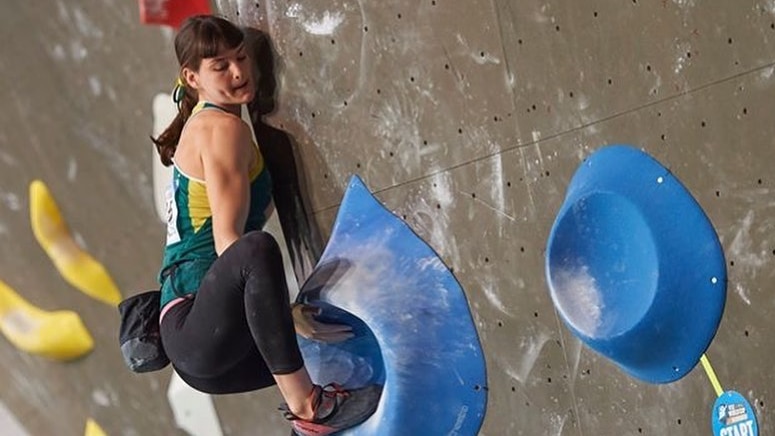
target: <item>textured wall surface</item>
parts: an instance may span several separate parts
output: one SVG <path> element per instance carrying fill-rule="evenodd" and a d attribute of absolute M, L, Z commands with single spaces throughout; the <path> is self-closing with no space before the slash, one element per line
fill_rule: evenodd
<path fill-rule="evenodd" d="M 466 291 L 487 357 L 489 406 L 481 434 L 572 435 L 709 434 L 714 391 L 699 366 L 680 382 L 650 386 L 631 378 L 575 340 L 558 318 L 548 294 L 543 259 L 548 232 L 572 174 L 585 156 L 606 143 L 629 143 L 643 148 L 671 169 L 700 202 L 716 228 L 726 252 L 729 279 L 726 308 L 719 331 L 707 353 L 724 388 L 740 391 L 756 408 L 761 434 L 775 433 L 775 378 L 769 368 L 775 345 L 765 338 L 773 327 L 775 263 L 775 122 L 775 2 L 768 0 L 723 1 L 665 0 L 506 1 L 398 0 L 387 2 L 340 0 L 312 2 L 216 0 L 216 9 L 237 22 L 268 32 L 273 42 L 279 87 L 277 110 L 267 120 L 293 137 L 316 223 L 327 236 L 349 174 L 358 173 L 383 201 L 435 248 L 455 273 Z M 153 286 L 164 233 L 153 211 L 150 157 L 151 100 L 157 92 L 168 90 L 175 73 L 169 32 L 139 26 L 135 3 L 82 0 L 45 6 L 20 2 L 5 4 L 0 19 L 0 76 L 5 97 L 0 126 L 0 277 L 39 307 L 78 309 L 98 343 L 92 355 L 66 365 L 26 355 L 0 339 L 0 399 L 30 434 L 81 434 L 86 417 L 94 417 L 109 434 L 166 435 L 175 431 L 165 393 L 170 371 L 138 377 L 125 371 L 116 347 L 116 311 L 75 292 L 60 278 L 32 236 L 27 218 L 27 186 L 34 177 L 47 181 L 69 222 L 91 253 L 104 262 L 125 293 Z M 276 408 L 280 397 L 273 391 L 215 398 L 225 434 L 288 434 Z"/>

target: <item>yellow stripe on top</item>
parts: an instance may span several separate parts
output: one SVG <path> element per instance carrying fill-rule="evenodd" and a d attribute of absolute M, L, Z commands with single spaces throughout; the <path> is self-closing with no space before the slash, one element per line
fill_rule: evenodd
<path fill-rule="evenodd" d="M 207 194 L 206 181 L 194 178 L 186 174 L 178 168 L 178 170 L 189 179 L 188 204 L 190 216 L 191 224 L 195 232 L 198 232 L 212 214 Z M 253 182 L 256 178 L 264 169 L 264 160 L 256 143 L 251 141 L 255 149 L 254 158 L 248 175 L 250 182 Z M 211 109 L 224 110 L 217 106 L 207 102 L 201 101 L 192 109 L 192 117 L 197 113 L 206 109 Z"/>

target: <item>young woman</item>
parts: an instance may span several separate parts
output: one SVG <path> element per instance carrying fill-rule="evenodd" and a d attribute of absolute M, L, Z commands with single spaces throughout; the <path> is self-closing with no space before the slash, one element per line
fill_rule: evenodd
<path fill-rule="evenodd" d="M 169 127 L 154 141 L 164 165 L 174 165 L 173 180 L 167 195 L 168 231 L 160 279 L 162 293 L 160 330 L 165 351 L 182 379 L 200 391 L 216 394 L 244 392 L 276 384 L 285 400 L 285 414 L 297 433 L 323 435 L 357 425 L 374 412 L 382 388 L 375 386 L 345 391 L 333 383 L 324 387 L 313 385 L 303 362 L 295 332 L 319 340 L 342 340 L 352 335 L 346 327 L 316 323 L 311 308 L 298 306 L 291 310 L 280 250 L 271 235 L 261 231 L 271 202 L 271 179 L 248 127 L 240 118 L 241 105 L 251 102 L 255 93 L 252 65 L 248 57 L 242 31 L 227 20 L 212 16 L 195 16 L 184 22 L 175 39 L 175 49 L 181 70 L 174 97 L 179 105 L 179 113 Z"/>

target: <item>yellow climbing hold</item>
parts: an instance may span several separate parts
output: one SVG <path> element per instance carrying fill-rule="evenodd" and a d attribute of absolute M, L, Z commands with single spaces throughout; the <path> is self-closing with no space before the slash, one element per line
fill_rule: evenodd
<path fill-rule="evenodd" d="M 37 240 L 66 281 L 89 296 L 112 305 L 117 305 L 121 300 L 121 293 L 104 267 L 76 243 L 55 202 L 48 189 L 42 181 L 36 180 L 30 184 L 30 218 L 33 231 Z"/>
<path fill-rule="evenodd" d="M 71 360 L 82 356 L 92 350 L 94 344 L 91 336 L 77 313 L 70 311 L 60 311 L 48 312 L 34 306 L 25 300 L 6 284 L 0 280 L 0 330 L 13 345 L 24 351 L 59 360 Z"/>
<path fill-rule="evenodd" d="M 84 436 L 108 436 L 104 431 L 93 419 L 89 418 L 86 423 L 85 431 L 84 432 Z"/>

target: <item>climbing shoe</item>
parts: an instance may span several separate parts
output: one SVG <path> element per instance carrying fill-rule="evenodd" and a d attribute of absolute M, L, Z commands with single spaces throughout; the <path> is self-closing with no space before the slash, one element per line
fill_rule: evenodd
<path fill-rule="evenodd" d="M 323 387 L 315 385 L 311 394 L 314 417 L 310 420 L 304 420 L 293 414 L 286 404 L 280 407 L 286 419 L 290 420 L 294 432 L 300 436 L 325 436 L 360 424 L 373 414 L 377 407 L 382 390 L 382 385 L 371 385 L 356 389 L 344 389 L 336 383 L 331 383 Z"/>

